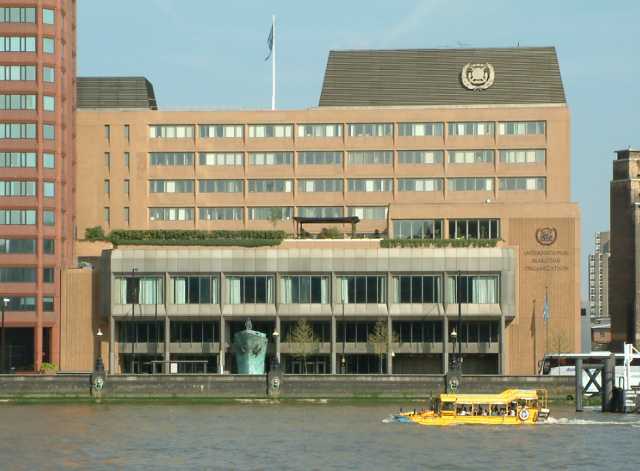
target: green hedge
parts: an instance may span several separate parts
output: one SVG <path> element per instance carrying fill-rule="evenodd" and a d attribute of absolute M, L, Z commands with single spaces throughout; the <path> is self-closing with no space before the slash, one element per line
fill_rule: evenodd
<path fill-rule="evenodd" d="M 416 247 L 414 248 L 425 247 L 439 248 L 450 247 L 494 247 L 497 245 L 498 239 L 481 239 L 477 240 L 455 239 L 385 239 L 380 242 L 381 248 L 407 248 Z"/>
<path fill-rule="evenodd" d="M 118 239 L 118 242 L 112 242 L 116 245 L 140 245 L 151 246 L 155 245 L 162 246 L 229 246 L 250 247 L 273 246 L 281 244 L 281 239 L 213 239 L 191 240 L 134 240 Z"/>

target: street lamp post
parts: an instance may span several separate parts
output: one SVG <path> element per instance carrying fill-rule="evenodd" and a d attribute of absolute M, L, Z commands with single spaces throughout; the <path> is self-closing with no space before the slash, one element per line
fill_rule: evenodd
<path fill-rule="evenodd" d="M 2 323 L 1 327 L 0 348 L 0 373 L 6 373 L 5 350 L 6 339 L 5 324 L 5 310 L 9 303 L 11 299 L 5 297 L 0 305 L 2 312 L 2 317 L 1 321 Z"/>
<path fill-rule="evenodd" d="M 131 307 L 132 311 L 131 312 L 132 319 L 133 335 L 131 351 L 132 352 L 131 359 L 131 373 L 135 375 L 135 343 L 137 340 L 137 326 L 135 320 L 135 304 L 139 302 L 139 279 L 135 278 L 135 275 L 138 269 L 134 267 L 131 272 L 131 276 L 130 280 L 132 285 Z"/>

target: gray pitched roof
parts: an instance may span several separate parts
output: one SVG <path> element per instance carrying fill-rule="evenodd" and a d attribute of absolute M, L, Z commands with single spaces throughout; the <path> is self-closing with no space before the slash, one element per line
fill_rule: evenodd
<path fill-rule="evenodd" d="M 566 102 L 555 47 L 527 48 L 513 48 L 384 50 L 362 50 L 330 51 L 319 102 L 319 106 L 468 105 L 507 104 L 545 104 Z M 485 90 L 469 90 L 461 84 L 461 71 L 467 63 L 491 63 L 496 71 L 494 85 Z"/>
<path fill-rule="evenodd" d="M 152 84 L 145 77 L 77 77 L 77 108 L 124 108 L 147 109 L 158 109 Z"/>

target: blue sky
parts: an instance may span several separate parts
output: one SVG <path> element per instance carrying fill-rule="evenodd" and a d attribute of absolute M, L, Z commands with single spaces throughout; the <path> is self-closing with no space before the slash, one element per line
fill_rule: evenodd
<path fill-rule="evenodd" d="M 583 295 L 586 291 L 586 258 L 593 245 L 593 232 L 609 229 L 609 183 L 614 149 L 640 146 L 640 36 L 636 25 L 640 14 L 640 2 L 633 0 L 606 2 L 579 0 L 546 1 L 470 0 L 374 0 L 309 2 L 305 1 L 111 0 L 104 2 L 81 0 L 78 7 L 78 75 L 144 75 L 153 82 L 160 107 L 269 108 L 271 96 L 270 64 L 264 61 L 267 37 L 272 14 L 277 14 L 278 80 L 278 108 L 314 107 L 318 101 L 327 54 L 330 49 L 469 47 L 556 46 L 572 118 L 572 198 L 579 203 L 582 211 Z"/>

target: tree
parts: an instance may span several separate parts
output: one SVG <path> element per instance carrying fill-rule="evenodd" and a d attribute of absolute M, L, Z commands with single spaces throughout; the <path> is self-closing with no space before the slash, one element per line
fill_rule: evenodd
<path fill-rule="evenodd" d="M 388 348 L 388 341 L 389 335 L 387 323 L 385 320 L 378 320 L 375 324 L 373 329 L 368 336 L 368 343 L 373 347 L 374 353 L 379 356 L 379 373 L 383 374 L 383 361 L 384 355 L 389 353 Z M 394 343 L 399 343 L 399 338 L 397 334 L 393 334 L 391 340 Z"/>
<path fill-rule="evenodd" d="M 295 356 L 301 359 L 303 364 L 303 373 L 307 374 L 306 363 L 306 359 L 310 354 L 315 353 L 319 350 L 319 343 L 314 334 L 311 324 L 306 319 L 302 319 L 297 321 L 290 333 L 288 338 L 289 342 L 295 345 Z"/>
<path fill-rule="evenodd" d="M 268 218 L 272 225 L 275 230 L 276 227 L 278 222 L 282 220 L 283 218 L 283 212 L 282 208 L 272 207 L 269 213 L 269 218 Z"/>

